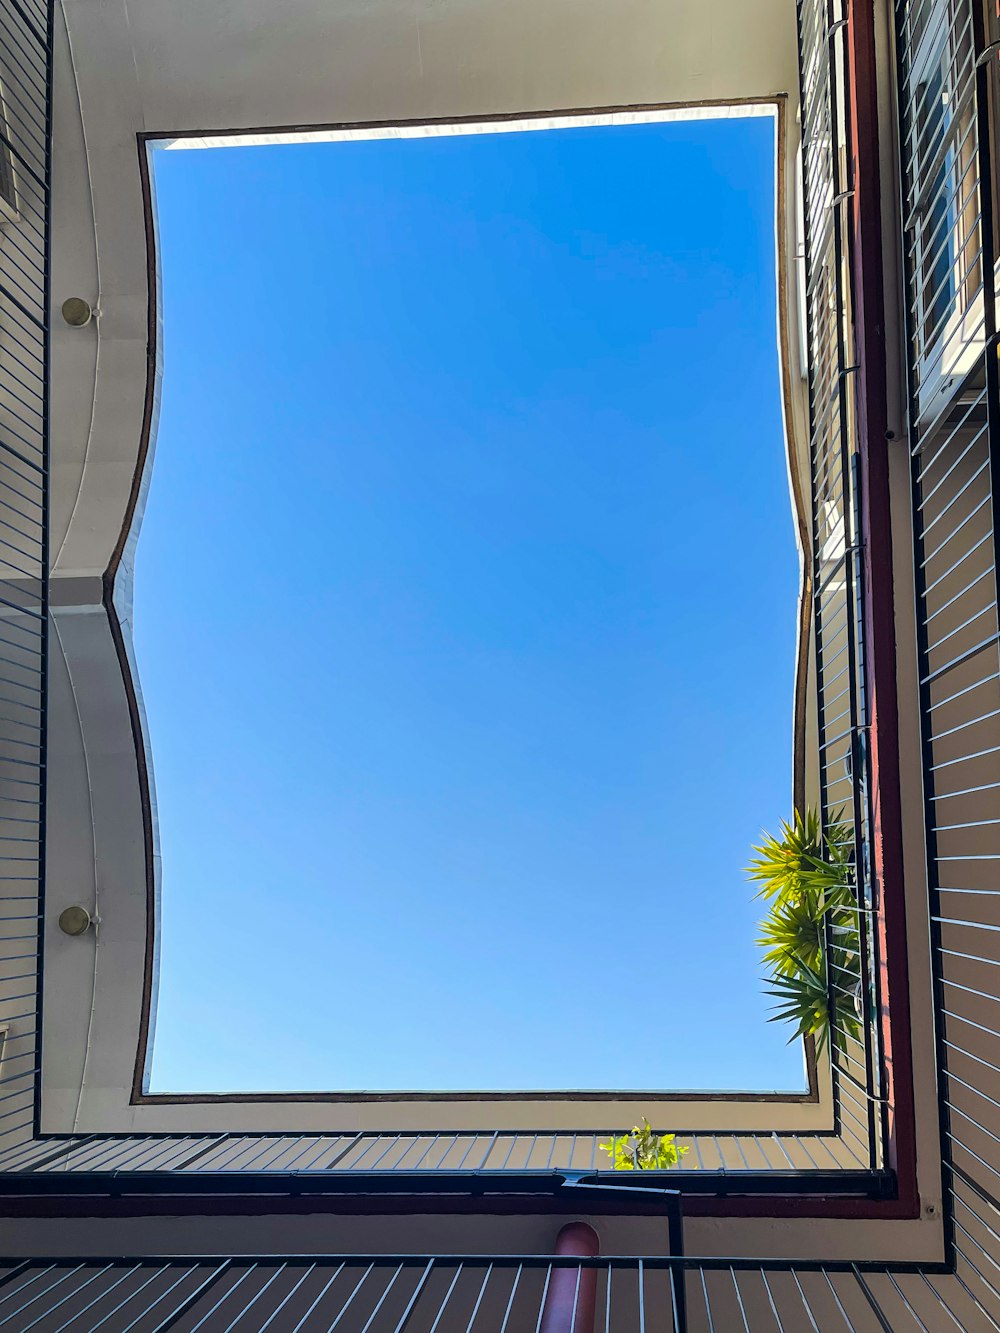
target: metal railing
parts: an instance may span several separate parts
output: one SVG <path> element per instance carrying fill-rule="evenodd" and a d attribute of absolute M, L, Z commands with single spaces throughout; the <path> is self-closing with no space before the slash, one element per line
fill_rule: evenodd
<path fill-rule="evenodd" d="M 896 33 L 900 101 L 913 486 L 923 733 L 944 1162 L 950 1245 L 949 1268 L 656 1257 L 584 1260 L 526 1256 L 87 1257 L 12 1261 L 0 1278 L 0 1328 L 56 1333 L 327 1329 L 435 1332 L 544 1329 L 553 1282 L 568 1273 L 575 1293 L 570 1328 L 585 1333 L 577 1315 L 593 1295 L 597 1330 L 878 1330 L 1000 1329 L 1000 893 L 993 880 L 1000 855 L 1000 633 L 996 542 L 1000 417 L 997 371 L 992 115 L 996 114 L 993 16 L 972 0 L 897 0 Z M 43 219 L 48 190 L 48 21 L 33 0 L 0 0 L 0 56 L 11 172 L 0 163 L 0 203 L 12 194 L 11 224 L 0 222 L 0 540 L 35 538 L 27 564 L 0 574 L 0 637 L 5 643 L 0 724 L 0 804 L 5 895 L 0 935 L 0 1020 L 9 1024 L 0 1081 L 0 1174 L 21 1189 L 29 1176 L 62 1189 L 67 1180 L 135 1176 L 362 1175 L 594 1171 L 603 1135 L 555 1132 L 290 1134 L 36 1137 L 38 852 L 42 831 L 45 514 L 46 244 Z M 853 436 L 851 323 L 843 4 L 800 0 L 812 394 L 813 518 L 818 541 L 812 570 L 825 815 L 849 812 L 862 930 L 871 908 L 866 836 L 869 822 Z M 832 996 L 852 997 L 860 980 L 867 1035 L 848 1033 L 835 1063 L 841 1135 L 692 1135 L 687 1176 L 752 1173 L 800 1174 L 856 1163 L 867 1178 L 882 1149 L 874 1107 L 881 1084 L 869 940 L 854 975 L 831 975 Z M 927 124 L 944 50 L 947 115 Z M 32 87 L 36 119 L 23 119 Z"/>
<path fill-rule="evenodd" d="M 0 1327 L 56 1333 L 174 1333 L 277 1332 L 408 1333 L 556 1333 L 737 1333 L 800 1333 L 838 1329 L 866 1333 L 932 1333 L 949 1328 L 971 1331 L 996 1326 L 986 1306 L 953 1275 L 887 1266 L 627 1257 L 588 1260 L 527 1256 L 424 1256 L 352 1255 L 331 1257 L 192 1258 L 35 1260 L 14 1266 L 0 1282 Z M 553 1296 L 557 1282 L 562 1288 L 562 1319 L 556 1322 Z"/>
<path fill-rule="evenodd" d="M 819 805 L 824 829 L 837 838 L 852 867 L 855 925 L 848 932 L 834 928 L 827 916 L 827 985 L 832 1034 L 832 1064 L 838 1133 L 875 1170 L 883 1165 L 887 1130 L 880 1042 L 877 941 L 872 925 L 873 899 L 869 839 L 871 821 L 862 599 L 864 585 L 859 527 L 859 474 L 855 434 L 854 376 L 857 369 L 852 286 L 850 209 L 853 195 L 849 160 L 847 0 L 798 0 L 807 322 L 809 367 L 812 558 L 811 582 L 819 758 Z"/>
<path fill-rule="evenodd" d="M 0 700 L 0 1040 L 0 1190 L 19 1183 L 98 1174 L 130 1177 L 255 1174 L 348 1175 L 562 1171 L 591 1173 L 611 1166 L 598 1145 L 626 1126 L 576 1134 L 553 1130 L 266 1134 L 52 1135 L 40 1133 L 43 928 L 44 769 L 47 533 L 48 226 L 51 77 L 51 7 L 37 0 L 0 0 L 0 463 Z M 834 1013 L 850 1015 L 859 1004 L 864 1023 L 835 1024 L 834 1076 L 838 1124 L 833 1133 L 704 1133 L 665 1124 L 690 1151 L 664 1184 L 685 1181 L 692 1190 L 765 1187 L 880 1195 L 887 1189 L 878 1116 L 879 1070 L 868 922 L 870 889 L 867 865 L 863 671 L 858 633 L 858 573 L 851 474 L 850 285 L 844 265 L 836 64 L 827 5 L 803 0 L 798 9 L 802 37 L 812 401 L 813 600 L 818 678 L 823 812 L 829 822 L 846 810 L 857 880 L 861 951 L 851 959 L 831 943 L 830 994 Z"/>
<path fill-rule="evenodd" d="M 48 11 L 34 0 L 1 0 L 0 5 L 0 1136 L 0 1143 L 33 1132 L 40 1080 L 42 847 L 44 840 L 45 708 L 48 620 L 48 404 L 49 312 L 48 251 L 51 49 Z"/>
<path fill-rule="evenodd" d="M 912 497 L 925 807 L 946 1210 L 956 1272 L 996 1302 L 1000 1288 L 1000 926 L 1000 640 L 997 530 L 1000 516 L 1000 395 L 997 370 L 997 88 L 997 11 L 982 0 L 897 0 L 895 36 L 898 78 Z"/>
<path fill-rule="evenodd" d="M 336 1134 L 254 1133 L 48 1136 L 23 1138 L 0 1155 L 0 1193 L 21 1190 L 29 1176 L 35 1189 L 72 1192 L 74 1176 L 85 1183 L 96 1173 L 113 1175 L 116 1189 L 172 1190 L 212 1176 L 221 1187 L 226 1177 L 270 1189 L 313 1187 L 329 1191 L 358 1185 L 398 1192 L 406 1180 L 412 1189 L 453 1187 L 476 1176 L 479 1191 L 515 1173 L 524 1184 L 531 1177 L 541 1190 L 606 1178 L 612 1165 L 600 1146 L 613 1134 L 530 1131 L 457 1132 L 365 1132 Z M 681 1167 L 658 1172 L 614 1173 L 615 1185 L 647 1188 L 654 1185 L 696 1193 L 724 1194 L 811 1190 L 818 1193 L 879 1197 L 891 1192 L 891 1177 L 873 1172 L 845 1138 L 831 1134 L 678 1135 L 678 1144 L 690 1148 Z"/>

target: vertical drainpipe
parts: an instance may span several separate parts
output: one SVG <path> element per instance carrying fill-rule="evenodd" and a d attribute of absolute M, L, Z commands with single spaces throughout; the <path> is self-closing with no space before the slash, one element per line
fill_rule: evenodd
<path fill-rule="evenodd" d="M 597 1279 L 596 1267 L 552 1267 L 538 1333 L 592 1333 L 594 1327 Z M 600 1243 L 596 1231 L 586 1223 L 576 1220 L 563 1226 L 557 1236 L 555 1252 L 557 1256 L 593 1258 L 599 1254 Z"/>

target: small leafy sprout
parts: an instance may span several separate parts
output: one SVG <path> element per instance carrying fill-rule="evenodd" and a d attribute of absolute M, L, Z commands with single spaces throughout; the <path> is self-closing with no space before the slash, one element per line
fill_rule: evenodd
<path fill-rule="evenodd" d="M 687 1146 L 677 1146 L 674 1134 L 655 1135 L 648 1120 L 644 1117 L 641 1126 L 634 1126 L 628 1134 L 612 1136 L 611 1141 L 598 1145 L 612 1160 L 614 1170 L 650 1170 L 665 1169 L 675 1166 L 689 1150 Z"/>

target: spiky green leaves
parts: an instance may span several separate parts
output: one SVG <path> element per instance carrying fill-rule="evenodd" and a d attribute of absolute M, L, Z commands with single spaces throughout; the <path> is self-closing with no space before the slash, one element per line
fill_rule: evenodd
<path fill-rule="evenodd" d="M 791 824 L 782 821 L 780 838 L 766 835 L 746 873 L 760 886 L 756 895 L 770 903 L 758 940 L 769 975 L 768 993 L 777 1001 L 770 1021 L 794 1023 L 793 1038 L 814 1035 L 818 1050 L 823 1051 L 832 1034 L 835 1047 L 842 1049 L 847 1039 L 857 1039 L 861 1032 L 853 1008 L 853 994 L 860 976 L 860 947 L 852 862 L 853 840 L 851 826 L 838 817 L 823 833 L 817 810 L 797 811 Z"/>
<path fill-rule="evenodd" d="M 771 901 L 795 900 L 805 893 L 819 893 L 830 899 L 841 897 L 849 882 L 853 840 L 850 825 L 838 817 L 832 821 L 824 837 L 817 809 L 807 809 L 804 813 L 796 811 L 792 823 L 781 821 L 781 837 L 765 834 L 763 842 L 752 850 L 757 854 L 746 869 L 748 877 L 760 885 L 756 896 Z"/>
<path fill-rule="evenodd" d="M 792 976 L 802 967 L 820 972 L 825 941 L 822 920 L 824 912 L 822 899 L 813 892 L 774 901 L 768 916 L 760 923 L 761 934 L 756 942 L 764 949 L 763 958 L 773 975 Z"/>

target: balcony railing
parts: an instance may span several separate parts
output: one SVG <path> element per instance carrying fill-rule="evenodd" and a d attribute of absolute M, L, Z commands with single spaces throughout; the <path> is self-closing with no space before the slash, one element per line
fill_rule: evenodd
<path fill-rule="evenodd" d="M 811 589 L 815 654 L 819 803 L 824 829 L 836 828 L 852 867 L 858 951 L 846 950 L 827 920 L 827 982 L 832 1034 L 832 1064 L 839 1133 L 874 1171 L 883 1165 L 888 1126 L 881 1050 L 878 939 L 875 929 L 870 840 L 872 821 L 864 637 L 862 544 L 854 388 L 857 367 L 850 246 L 853 187 L 849 151 L 847 0 L 798 0 L 807 324 L 809 367 L 812 552 Z"/>
<path fill-rule="evenodd" d="M 456 1172 L 463 1171 L 565 1171 L 590 1173 L 612 1170 L 610 1159 L 599 1145 L 612 1139 L 613 1132 L 581 1133 L 542 1131 L 445 1132 L 416 1133 L 256 1134 L 251 1133 L 49 1137 L 26 1144 L 0 1158 L 0 1170 L 36 1171 L 157 1170 Z M 677 1145 L 688 1149 L 681 1167 L 651 1174 L 665 1181 L 694 1174 L 722 1175 L 743 1173 L 866 1170 L 865 1160 L 852 1154 L 850 1145 L 833 1134 L 700 1134 L 678 1134 Z"/>
<path fill-rule="evenodd" d="M 51 55 L 49 14 L 36 0 L 4 0 L 0 5 L 0 1143 L 13 1141 L 31 1131 L 39 1077 L 41 880 L 44 833 L 45 703 L 48 633 L 48 395 L 49 305 L 48 248 Z"/>
<path fill-rule="evenodd" d="M 0 924 L 0 1189 L 45 1188 L 91 1174 L 112 1177 L 308 1174 L 315 1177 L 543 1172 L 592 1173 L 610 1165 L 598 1145 L 626 1126 L 576 1134 L 543 1126 L 535 1130 L 321 1133 L 201 1133 L 150 1135 L 42 1134 L 40 1130 L 44 884 L 45 677 L 47 633 L 47 391 L 49 355 L 48 224 L 51 97 L 51 6 L 36 0 L 0 0 L 0 90 L 7 117 L 0 129 L 0 559 L 0 872 L 3 878 Z M 884 1127 L 867 839 L 869 818 L 852 423 L 850 279 L 845 263 L 841 29 L 825 3 L 803 0 L 798 9 L 803 53 L 803 107 L 811 400 L 812 590 L 819 727 L 820 802 L 826 822 L 846 823 L 857 886 L 860 953 L 829 967 L 830 1012 L 861 1015 L 858 1029 L 835 1021 L 833 1067 L 836 1122 L 832 1133 L 711 1133 L 667 1123 L 690 1150 L 671 1178 L 696 1191 L 748 1190 L 766 1176 L 769 1187 L 880 1195 L 889 1187 L 883 1152 Z"/>
<path fill-rule="evenodd" d="M 550 1330 L 551 1293 L 571 1281 L 570 1329 L 578 1333 L 593 1300 L 595 1328 L 609 1330 L 856 1330 L 860 1333 L 1000 1329 L 1000 919 L 994 871 L 1000 858 L 1000 640 L 996 532 L 1000 484 L 1000 397 L 997 366 L 995 190 L 996 16 L 976 0 L 897 0 L 895 33 L 900 105 L 912 481 L 932 930 L 948 1248 L 946 1267 L 645 1257 L 574 1260 L 532 1256 L 95 1257 L 12 1260 L 0 1279 L 0 1327 L 19 1333 L 187 1333 L 242 1329 L 507 1333 Z M 44 747 L 46 384 L 49 13 L 34 0 L 0 0 L 0 71 L 7 113 L 0 191 L 18 225 L 0 225 L 0 539 L 11 560 L 0 576 L 0 803 L 4 888 L 0 941 L 0 1018 L 8 1025 L 0 1075 L 0 1177 L 12 1190 L 93 1188 L 95 1181 L 206 1179 L 387 1179 L 521 1173 L 562 1173 L 568 1188 L 586 1187 L 606 1134 L 551 1132 L 129 1135 L 38 1136 L 41 898 L 37 896 Z M 853 998 L 861 982 L 864 1036 L 844 1041 L 835 1058 L 838 1135 L 692 1135 L 684 1175 L 719 1187 L 769 1173 L 783 1189 L 786 1171 L 809 1182 L 836 1170 L 852 1189 L 882 1160 L 882 1091 L 878 1035 L 867 835 L 870 823 L 853 435 L 847 152 L 845 2 L 804 0 L 799 4 L 812 384 L 813 592 L 821 738 L 820 794 L 826 818 L 849 812 L 864 946 L 856 975 L 831 975 L 831 993 Z"/>
<path fill-rule="evenodd" d="M 997 210 L 998 22 L 996 6 L 979 0 L 897 0 L 896 19 L 910 432 L 909 437 L 932 953 L 935 971 L 940 1106 L 947 1228 L 957 1272 L 996 1300 L 1000 1289 L 1000 1147 L 1000 888 L 1000 622 L 998 618 L 998 519 L 1000 515 L 1000 395 L 997 358 Z"/>
<path fill-rule="evenodd" d="M 13 1267 L 0 1284 L 0 1327 L 45 1329 L 47 1333 L 183 1333 L 276 1332 L 287 1333 L 403 1333 L 704 1333 L 803 1333 L 807 1330 L 852 1330 L 856 1333 L 924 1333 L 949 1328 L 972 1330 L 994 1326 L 986 1309 L 949 1274 L 862 1264 L 744 1263 L 737 1261 L 630 1257 L 587 1260 L 524 1256 L 490 1257 L 353 1255 L 338 1257 L 190 1258 L 35 1260 Z M 561 1286 L 558 1312 L 553 1296 Z"/>

